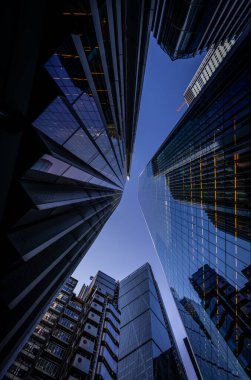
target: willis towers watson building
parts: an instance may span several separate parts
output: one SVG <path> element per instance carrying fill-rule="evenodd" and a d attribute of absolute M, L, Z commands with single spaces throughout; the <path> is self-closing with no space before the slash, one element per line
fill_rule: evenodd
<path fill-rule="evenodd" d="M 142 209 L 156 248 L 172 290 L 198 364 L 204 379 L 214 379 L 219 376 L 223 379 L 248 379 L 251 372 L 251 346 L 250 263 L 250 191 L 251 187 L 250 146 L 250 58 L 248 54 L 250 39 L 250 30 L 246 30 L 238 40 L 216 71 L 151 160 L 141 175 L 139 186 L 139 197 Z"/>

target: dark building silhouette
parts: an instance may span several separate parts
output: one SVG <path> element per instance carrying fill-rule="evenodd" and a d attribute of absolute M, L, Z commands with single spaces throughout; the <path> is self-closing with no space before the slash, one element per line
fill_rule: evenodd
<path fill-rule="evenodd" d="M 243 329 L 239 320 L 243 306 L 249 314 L 249 303 L 244 305 L 243 293 L 246 288 L 246 302 L 250 297 L 250 284 L 247 279 L 251 262 L 250 197 L 251 160 L 250 147 L 250 115 L 251 87 L 249 46 L 250 42 L 250 27 L 243 32 L 213 75 L 205 85 L 144 170 L 140 177 L 139 186 L 139 198 L 150 232 L 170 285 L 176 293 L 175 299 L 203 378 L 210 379 L 219 377 L 223 379 L 248 379 L 249 373 L 250 341 L 243 338 Z M 219 333 L 217 326 L 211 319 L 211 313 L 207 313 L 201 302 L 201 295 L 195 289 L 190 280 L 194 274 L 207 265 L 230 285 L 236 294 L 235 309 L 232 323 L 239 328 L 232 331 L 232 338 Z M 220 283 L 214 282 L 215 292 L 220 295 Z M 239 339 L 239 346 L 233 347 L 233 339 Z M 205 291 L 207 287 L 205 282 L 201 291 Z"/>
<path fill-rule="evenodd" d="M 156 4 L 156 9 L 155 22 L 153 28 L 154 35 L 162 49 L 167 52 L 171 59 L 186 58 L 193 56 L 221 43 L 228 41 L 240 34 L 248 23 L 251 15 L 251 6 L 248 0 L 236 2 L 229 0 L 224 1 L 212 0 L 193 1 L 179 0 L 158 0 Z"/>
<path fill-rule="evenodd" d="M 23 343 L 23 347 L 3 378 L 17 380 L 22 379 L 32 380 L 55 379 L 81 380 L 88 379 L 127 379 L 140 380 L 144 374 L 149 379 L 185 379 L 181 360 L 178 355 L 166 317 L 159 291 L 149 264 L 145 264 L 120 283 L 99 270 L 89 286 L 84 285 L 77 296 L 73 291 L 77 281 L 71 277 L 62 288 L 47 310 L 27 341 Z M 134 340 L 140 333 L 140 329 L 129 335 L 125 335 L 127 330 L 136 327 L 137 322 L 141 322 L 141 327 L 145 332 L 141 345 Z M 126 301 L 131 294 L 135 294 L 132 303 L 125 305 Z M 136 344 L 136 350 L 127 354 L 128 348 Z M 135 355 L 142 359 L 135 362 Z M 138 290 L 129 288 L 136 285 Z M 120 302 L 122 306 L 121 310 L 117 307 Z"/>
<path fill-rule="evenodd" d="M 3 4 L 1 10 L 1 42 L 4 53 L 0 63 L 1 185 L 0 213 L 1 231 L 1 313 L 0 350 L 2 358 L 11 359 L 24 336 L 42 315 L 44 309 L 81 260 L 120 201 L 126 177 L 129 175 L 150 30 L 152 24 L 153 10 L 150 2 L 70 1 L 47 2 L 17 1 Z"/>

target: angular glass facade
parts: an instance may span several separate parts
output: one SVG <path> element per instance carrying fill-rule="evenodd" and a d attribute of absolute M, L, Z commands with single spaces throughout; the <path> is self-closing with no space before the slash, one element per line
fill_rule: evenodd
<path fill-rule="evenodd" d="M 250 222 L 250 187 L 251 170 L 250 138 L 251 134 L 250 119 L 250 58 L 248 54 L 250 35 L 247 30 L 236 43 L 215 74 L 201 92 L 159 149 L 140 176 L 139 197 L 143 212 L 178 308 L 204 379 L 248 379 L 251 370 L 250 289 L 251 239 Z"/>
<path fill-rule="evenodd" d="M 249 0 L 244 0 L 239 2 L 235 2 L 228 0 L 221 2 L 217 0 L 189 1 L 182 0 L 156 0 L 156 13 L 153 31 L 158 43 L 165 52 L 167 52 L 172 60 L 194 56 L 213 46 L 217 46 L 221 43 L 231 40 L 234 37 L 239 35 L 249 22 L 251 11 L 251 5 Z"/>
<path fill-rule="evenodd" d="M 0 151 L 2 155 L 0 213 L 1 221 L 1 249 L 4 254 L 4 262 L 1 266 L 1 314 L 0 351 L 2 357 L 11 360 L 19 343 L 35 324 L 45 307 L 79 263 L 120 201 L 126 178 L 130 171 L 144 71 L 153 14 L 153 4 L 140 2 L 118 2 L 93 0 L 40 2 L 38 9 L 29 2 L 24 4 L 15 1 L 11 4 L 4 4 L 3 9 L 5 37 L 2 42 L 6 48 L 6 55 L 1 61 L 0 114 L 2 137 Z"/>
<path fill-rule="evenodd" d="M 121 311 L 120 342 L 119 351 L 118 378 L 121 380 L 125 379 L 129 380 L 144 379 L 152 380 L 155 379 L 182 379 L 182 370 L 172 341 L 172 337 L 168 329 L 167 322 L 161 298 L 149 264 L 146 264 L 120 282 L 119 301 L 119 307 Z"/>

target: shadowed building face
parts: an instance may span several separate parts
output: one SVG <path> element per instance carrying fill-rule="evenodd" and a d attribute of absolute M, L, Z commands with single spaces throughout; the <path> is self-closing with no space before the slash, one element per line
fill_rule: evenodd
<path fill-rule="evenodd" d="M 2 136 L 1 149 L 3 167 L 1 171 L 1 250 L 4 254 L 4 262 L 1 266 L 1 353 L 3 358 L 11 358 L 19 344 L 41 314 L 48 303 L 79 263 L 120 201 L 126 178 L 130 170 L 144 72 L 144 68 L 153 14 L 151 3 L 144 4 L 140 1 L 132 2 L 71 1 L 40 2 L 38 7 L 30 2 L 5 5 L 3 11 L 5 58 L 1 60 L 0 117 Z"/>

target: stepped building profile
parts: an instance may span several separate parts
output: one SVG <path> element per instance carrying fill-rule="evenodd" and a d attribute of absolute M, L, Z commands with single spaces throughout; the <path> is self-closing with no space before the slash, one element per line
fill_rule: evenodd
<path fill-rule="evenodd" d="M 152 380 L 182 380 L 186 378 L 181 359 L 175 345 L 159 290 L 150 265 L 147 263 L 120 282 L 99 271 L 88 286 L 84 285 L 78 295 L 73 292 L 77 282 L 73 277 L 69 278 L 47 310 L 29 338 L 24 342 L 20 351 L 4 376 L 5 380 L 33 379 L 40 380 L 64 379 L 73 380 L 97 379 L 102 380 L 122 379 L 135 380 L 145 378 Z"/>

